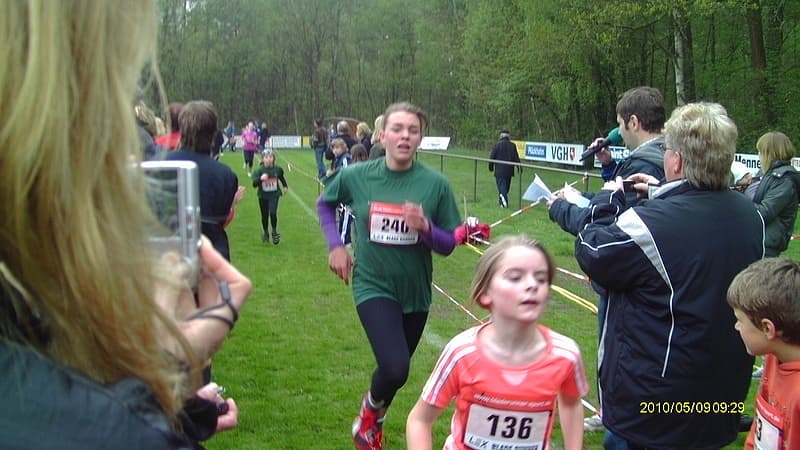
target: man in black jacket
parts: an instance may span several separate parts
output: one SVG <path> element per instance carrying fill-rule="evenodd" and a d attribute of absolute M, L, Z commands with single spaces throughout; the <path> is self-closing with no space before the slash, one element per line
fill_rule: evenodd
<path fill-rule="evenodd" d="M 230 251 L 228 237 L 224 228 L 230 216 L 239 187 L 236 175 L 229 167 L 217 161 L 212 155 L 213 139 L 217 131 L 217 115 L 212 103 L 205 101 L 193 101 L 185 105 L 179 116 L 181 136 L 179 150 L 168 153 L 165 159 L 194 161 L 198 166 L 198 171 L 202 233 L 208 237 L 215 249 L 230 262 Z"/>
<path fill-rule="evenodd" d="M 736 274 L 764 255 L 764 228 L 762 219 L 750 200 L 727 188 L 735 149 L 738 129 L 721 104 L 695 103 L 677 108 L 665 126 L 665 150 L 663 164 L 666 182 L 649 195 L 650 199 L 628 209 L 621 178 L 609 181 L 591 201 L 592 214 L 586 217 L 575 245 L 575 255 L 583 271 L 608 294 L 599 354 L 599 378 L 604 426 L 610 431 L 605 448 L 711 449 L 723 447 L 736 439 L 750 381 L 752 361 L 733 326 L 736 320 L 726 301 L 727 288 Z M 642 174 L 632 176 L 641 195 L 648 192 L 648 183 L 657 183 L 656 177 Z M 624 441 L 621 446 L 608 445 L 612 437 Z"/>
<path fill-rule="evenodd" d="M 508 164 L 489 162 L 489 172 L 493 171 L 495 177 L 499 195 L 499 203 L 502 208 L 508 208 L 508 193 L 511 179 L 514 174 L 514 170 L 515 166 Z M 490 159 L 495 160 L 514 162 L 519 163 L 520 161 L 516 146 L 510 140 L 510 132 L 505 129 L 500 132 L 500 139 L 493 147 L 491 154 Z"/>

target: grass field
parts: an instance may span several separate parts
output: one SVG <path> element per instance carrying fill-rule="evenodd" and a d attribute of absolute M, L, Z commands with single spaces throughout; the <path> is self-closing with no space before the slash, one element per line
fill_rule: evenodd
<path fill-rule="evenodd" d="M 237 217 L 228 229 L 233 263 L 254 282 L 253 292 L 234 331 L 214 360 L 214 379 L 236 400 L 241 412 L 239 427 L 207 441 L 208 449 L 351 449 L 350 427 L 375 364 L 356 315 L 351 292 L 327 267 L 327 250 L 316 219 L 315 202 L 320 189 L 312 174 L 316 171 L 311 150 L 279 150 L 277 163 L 285 169 L 290 191 L 281 199 L 279 213 L 280 245 L 262 244 L 256 193 L 242 167 L 242 152 L 225 153 L 220 160 L 232 167 L 249 191 L 237 208 Z M 450 257 L 434 259 L 434 282 L 461 305 L 457 305 L 434 290 L 434 302 L 423 339 L 414 358 L 408 384 L 398 393 L 385 424 L 385 449 L 404 449 L 405 420 L 446 341 L 458 332 L 477 323 L 461 307 L 482 319 L 487 313 L 466 301 L 478 254 L 461 245 Z M 420 155 L 420 161 L 444 172 L 452 185 L 461 209 L 489 224 L 518 209 L 517 177 L 512 181 L 511 209 L 499 209 L 494 181 L 484 162 L 477 165 L 477 199 L 473 198 L 474 162 L 458 159 L 445 159 L 442 167 L 438 156 Z M 554 292 L 542 323 L 578 341 L 592 389 L 586 400 L 597 406 L 595 385 L 596 351 L 596 317 L 584 308 Z M 545 206 L 537 206 L 493 228 L 493 236 L 523 232 L 542 241 L 553 254 L 559 267 L 580 273 L 573 255 L 574 239 L 549 220 Z M 558 273 L 554 283 L 593 303 L 597 302 L 596 294 L 581 281 Z M 435 448 L 440 448 L 448 432 L 450 411 L 446 411 L 434 430 Z M 537 172 L 553 188 L 578 179 L 575 175 Z M 601 449 L 602 433 L 585 433 L 585 449 Z M 485 157 L 485 152 L 452 149 L 448 152 Z M 800 244 L 792 242 L 787 256 L 798 259 Z M 557 424 L 552 448 L 563 448 Z M 523 190 L 533 178 L 533 170 L 523 172 Z M 753 383 L 746 407 L 752 412 L 753 394 L 757 383 Z M 730 448 L 742 448 L 744 433 Z M 599 188 L 599 180 L 592 181 L 592 190 Z"/>

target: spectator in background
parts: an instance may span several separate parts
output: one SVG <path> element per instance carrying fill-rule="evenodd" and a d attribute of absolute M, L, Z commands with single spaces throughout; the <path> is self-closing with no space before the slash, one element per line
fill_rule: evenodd
<path fill-rule="evenodd" d="M 361 122 L 357 124 L 356 133 L 356 138 L 358 142 L 362 144 L 365 148 L 368 153 L 372 145 L 372 132 L 366 122 Z"/>
<path fill-rule="evenodd" d="M 499 204 L 501 208 L 508 208 L 508 194 L 510 183 L 515 171 L 515 166 L 508 164 L 489 162 L 488 167 L 491 173 L 493 170 L 499 195 Z M 500 132 L 500 140 L 493 146 L 490 159 L 504 161 L 519 163 L 520 162 L 516 146 L 510 140 L 510 132 L 505 129 Z"/>
<path fill-rule="evenodd" d="M 347 121 L 343 120 L 337 123 L 336 130 L 336 134 L 334 138 L 332 138 L 330 142 L 333 142 L 334 139 L 340 139 L 344 141 L 346 145 L 348 153 L 351 147 L 357 143 L 355 139 L 350 135 L 350 127 Z M 329 147 L 326 152 L 326 159 L 331 160 L 331 169 L 335 168 L 334 167 L 334 163 L 335 157 L 332 146 Z"/>
<path fill-rule="evenodd" d="M 270 139 L 271 135 L 269 131 L 265 122 L 262 122 L 259 129 L 258 134 L 258 150 L 262 151 L 270 146 Z"/>
<path fill-rule="evenodd" d="M 163 149 L 170 151 L 174 150 L 178 147 L 180 140 L 180 132 L 179 115 L 183 106 L 183 103 L 173 102 L 168 107 L 170 133 L 155 137 L 155 143 Z"/>
<path fill-rule="evenodd" d="M 154 159 L 159 152 L 154 140 L 154 136 L 156 136 L 157 130 L 156 118 L 153 112 L 148 108 L 144 102 L 140 100 L 134 107 L 134 108 L 143 155 L 142 159 L 147 160 Z"/>
<path fill-rule="evenodd" d="M 189 289 L 179 290 L 182 281 L 172 261 L 155 260 L 147 231 L 156 220 L 147 202 L 141 173 L 130 166 L 141 154 L 132 107 L 136 84 L 148 59 L 154 59 L 158 32 L 158 18 L 154 1 L 106 2 L 75 0 L 68 2 L 0 1 L 3 81 L 0 85 L 1 98 L 0 174 L 5 186 L 0 192 L 0 389 L 5 406 L 0 411 L 0 449 L 188 449 L 195 445 L 183 406 L 198 388 L 200 363 L 220 347 L 252 287 L 249 281 L 205 242 L 199 250 L 205 273 L 198 290 L 199 311 Z M 231 415 L 217 416 L 217 405 L 209 402 L 211 432 Z M 229 296 L 222 298 L 217 279 L 229 284 Z M 29 126 L 42 120 L 48 127 Z"/>
<path fill-rule="evenodd" d="M 335 158 L 333 162 L 333 168 L 328 170 L 325 184 L 328 184 L 328 179 L 338 172 L 349 166 L 352 160 L 352 156 L 348 150 L 344 140 L 340 138 L 336 138 L 331 143 L 331 147 L 333 151 Z M 351 209 L 345 204 L 340 203 L 337 208 L 337 219 L 339 235 L 342 242 L 348 249 L 351 245 L 351 231 L 353 216 Z M 363 152 L 362 144 L 356 144 L 354 148 L 360 146 Z"/>
<path fill-rule="evenodd" d="M 349 123 L 343 120 L 337 123 L 337 138 L 343 139 L 347 146 L 348 151 L 354 145 L 358 143 L 354 138 L 350 135 L 351 131 Z"/>
<path fill-rule="evenodd" d="M 225 145 L 231 152 L 235 152 L 236 145 L 235 144 L 235 138 L 236 130 L 233 122 L 229 121 L 224 131 L 226 137 L 226 141 Z"/>
<path fill-rule="evenodd" d="M 212 143 L 211 155 L 213 158 L 218 159 L 222 153 L 223 147 L 225 143 L 226 139 L 223 130 L 218 129 L 215 133 Z"/>
<path fill-rule="evenodd" d="M 215 249 L 221 253 L 226 260 L 230 261 L 230 249 L 227 234 L 224 228 L 229 216 L 235 205 L 234 201 L 239 189 L 237 177 L 232 170 L 212 157 L 213 140 L 217 132 L 217 116 L 213 105 L 206 101 L 193 101 L 186 104 L 179 117 L 181 137 L 180 150 L 168 154 L 166 160 L 186 160 L 195 162 L 198 166 L 199 192 L 202 229 L 202 233 L 208 237 Z"/>
<path fill-rule="evenodd" d="M 310 145 L 315 153 L 315 157 L 318 173 L 318 179 L 321 180 L 326 176 L 326 169 L 324 161 L 324 155 L 329 142 L 327 141 L 328 134 L 326 130 L 322 125 L 322 119 L 316 119 L 313 124 L 315 128 L 310 137 Z"/>
<path fill-rule="evenodd" d="M 375 159 L 385 156 L 385 147 L 381 140 L 383 134 L 384 122 L 384 117 L 382 113 L 381 115 L 377 116 L 374 122 L 373 134 L 371 140 L 372 146 L 369 151 L 369 159 Z"/>
<path fill-rule="evenodd" d="M 351 150 L 352 163 L 356 163 L 361 162 L 368 160 L 368 154 L 366 148 L 360 144 L 355 144 Z"/>
<path fill-rule="evenodd" d="M 766 251 L 765 256 L 777 256 L 788 247 L 788 243 L 792 235 L 797 214 L 800 188 L 800 174 L 791 164 L 791 160 L 795 155 L 795 149 L 791 141 L 783 132 L 770 132 L 761 136 L 756 144 L 762 169 L 763 175 L 753 197 L 753 201 L 764 219 L 766 228 L 765 243 Z"/>
<path fill-rule="evenodd" d="M 720 104 L 694 103 L 676 108 L 665 125 L 664 183 L 644 203 L 628 208 L 621 177 L 608 182 L 591 200 L 592 215 L 587 215 L 575 246 L 575 255 L 582 270 L 607 293 L 607 306 L 603 321 L 598 364 L 603 423 L 608 431 L 605 448 L 714 449 L 723 447 L 736 439 L 748 390 L 753 362 L 734 328 L 735 318 L 726 301 L 727 286 L 742 269 L 763 256 L 764 229 L 762 219 L 750 200 L 729 189 L 731 165 L 736 147 L 737 127 Z M 651 405 L 676 405 L 687 400 L 700 404 L 733 406 L 723 414 L 687 414 L 671 409 L 671 413 L 642 413 Z M 639 174 L 632 176 L 641 195 L 648 192 L 647 183 L 659 183 L 654 176 Z"/>

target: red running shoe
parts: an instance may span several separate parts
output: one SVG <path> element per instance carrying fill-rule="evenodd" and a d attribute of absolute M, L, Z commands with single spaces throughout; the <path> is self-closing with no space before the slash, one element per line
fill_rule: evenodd
<path fill-rule="evenodd" d="M 372 408 L 369 404 L 367 397 L 365 396 L 362 401 L 361 409 L 353 424 L 352 430 L 354 446 L 358 450 L 382 450 L 382 435 L 383 415 L 386 411 Z"/>

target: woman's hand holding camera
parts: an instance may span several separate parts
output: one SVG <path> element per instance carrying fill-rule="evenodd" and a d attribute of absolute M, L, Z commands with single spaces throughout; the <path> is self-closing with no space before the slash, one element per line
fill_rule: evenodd
<path fill-rule="evenodd" d="M 165 256 L 164 269 L 173 271 L 168 275 L 174 282 L 161 282 L 156 290 L 156 299 L 165 311 L 173 315 L 185 337 L 200 360 L 205 360 L 211 357 L 220 347 L 238 318 L 238 312 L 244 304 L 252 289 L 252 283 L 216 251 L 209 240 L 203 235 L 199 252 L 202 270 L 198 283 L 197 296 L 181 276 L 183 272 L 178 261 L 170 266 L 169 256 Z"/>

